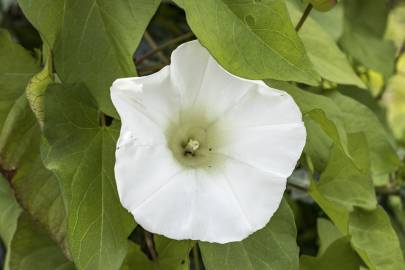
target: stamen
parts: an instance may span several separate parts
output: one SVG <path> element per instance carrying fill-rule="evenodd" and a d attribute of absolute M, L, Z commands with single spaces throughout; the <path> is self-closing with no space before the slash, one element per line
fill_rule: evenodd
<path fill-rule="evenodd" d="M 185 155 L 189 154 L 194 155 L 197 150 L 199 149 L 200 145 L 199 141 L 193 139 L 189 139 L 189 140 L 185 146 L 184 148 L 185 150 Z"/>

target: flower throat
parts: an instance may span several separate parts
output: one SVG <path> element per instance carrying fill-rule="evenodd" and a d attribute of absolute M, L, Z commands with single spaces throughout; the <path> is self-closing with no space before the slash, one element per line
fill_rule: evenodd
<path fill-rule="evenodd" d="M 177 161 L 186 167 L 197 168 L 212 168 L 219 165 L 221 158 L 218 153 L 215 153 L 215 149 L 223 143 L 224 141 L 220 133 L 216 127 L 210 125 L 212 121 L 210 121 L 206 118 L 204 113 L 200 113 L 194 109 L 181 112 L 182 118 L 176 123 L 172 123 L 169 127 L 166 133 L 167 142 L 169 147 Z"/>

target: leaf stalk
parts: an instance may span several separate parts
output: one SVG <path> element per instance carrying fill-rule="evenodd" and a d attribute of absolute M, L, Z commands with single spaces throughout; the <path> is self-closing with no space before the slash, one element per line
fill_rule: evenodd
<path fill-rule="evenodd" d="M 313 7 L 312 4 L 308 4 L 295 28 L 296 32 L 298 32 L 303 25 L 305 21 L 309 15 Z"/>

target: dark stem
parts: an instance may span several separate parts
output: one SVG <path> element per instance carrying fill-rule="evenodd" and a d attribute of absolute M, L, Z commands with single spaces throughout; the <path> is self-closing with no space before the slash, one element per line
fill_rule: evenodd
<path fill-rule="evenodd" d="M 312 4 L 308 4 L 298 23 L 295 28 L 296 32 L 298 32 L 302 26 L 309 15 L 313 7 Z"/>
<path fill-rule="evenodd" d="M 3 167 L 1 163 L 0 164 L 0 173 L 10 184 L 12 180 L 12 179 L 14 176 L 16 172 L 16 170 L 14 169 L 7 169 Z"/>
<path fill-rule="evenodd" d="M 145 67 L 138 70 L 138 75 L 142 76 L 145 75 L 155 72 L 161 69 L 167 65 L 163 64 L 160 63 L 160 64 Z"/>
<path fill-rule="evenodd" d="M 196 270 L 200 270 L 200 259 L 198 250 L 198 246 L 197 242 L 196 242 L 193 248 L 192 254 L 193 254 L 194 265 L 194 269 Z"/>
<path fill-rule="evenodd" d="M 292 188 L 306 192 L 308 191 L 308 187 L 299 185 L 295 183 L 289 182 L 287 182 L 287 186 L 291 188 Z"/>
<path fill-rule="evenodd" d="M 144 37 L 147 42 L 152 49 L 152 50 L 156 50 L 158 47 L 151 35 L 146 31 L 144 34 Z M 169 64 L 169 60 L 160 50 L 156 53 L 158 53 L 158 57 L 160 58 L 163 63 L 168 64 Z"/>
<path fill-rule="evenodd" d="M 145 60 L 147 59 L 166 48 L 188 39 L 192 38 L 195 35 L 191 32 L 189 32 L 187 33 L 170 40 L 155 48 L 143 55 L 136 61 L 136 64 L 140 64 Z"/>
<path fill-rule="evenodd" d="M 145 241 L 148 252 L 150 256 L 153 261 L 157 261 L 158 257 L 158 256 L 155 249 L 153 241 L 153 237 L 152 233 L 148 232 L 149 231 L 144 230 Z"/>

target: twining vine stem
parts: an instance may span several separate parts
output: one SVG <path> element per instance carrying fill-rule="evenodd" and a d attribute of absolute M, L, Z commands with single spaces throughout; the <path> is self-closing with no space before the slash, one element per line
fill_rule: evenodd
<path fill-rule="evenodd" d="M 291 182 L 287 182 L 287 185 L 292 188 L 306 192 L 308 192 L 309 187 L 304 186 L 296 184 Z"/>
<path fill-rule="evenodd" d="M 158 47 L 156 43 L 150 34 L 146 31 L 145 30 L 144 37 L 146 41 L 153 50 L 156 50 Z M 156 53 L 158 53 L 158 57 L 160 58 L 163 63 L 168 64 L 169 64 L 169 60 L 160 50 Z"/>
<path fill-rule="evenodd" d="M 149 58 L 157 53 L 161 52 L 164 49 L 171 46 L 194 37 L 194 34 L 191 32 L 189 32 L 184 34 L 170 40 L 166 42 L 159 46 L 157 46 L 150 51 L 140 57 L 136 62 L 136 64 L 140 64 L 145 60 Z"/>
<path fill-rule="evenodd" d="M 308 4 L 295 28 L 296 32 L 298 32 L 302 26 L 309 15 L 313 7 L 312 4 Z"/>
<path fill-rule="evenodd" d="M 157 261 L 158 257 L 158 256 L 155 249 L 153 241 L 153 237 L 152 233 L 148 232 L 149 231 L 144 230 L 145 242 L 148 252 L 151 257 L 151 258 L 153 261 Z"/>
<path fill-rule="evenodd" d="M 161 69 L 166 66 L 166 64 L 161 63 L 151 66 L 147 66 L 142 68 L 138 70 L 138 75 L 142 76 L 145 75 L 155 72 Z"/>

